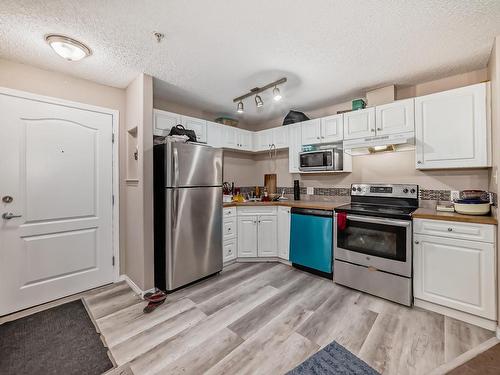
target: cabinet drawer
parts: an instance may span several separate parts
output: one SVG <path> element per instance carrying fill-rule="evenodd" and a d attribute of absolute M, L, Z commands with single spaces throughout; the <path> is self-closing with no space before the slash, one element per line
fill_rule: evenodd
<path fill-rule="evenodd" d="M 236 215 L 236 207 L 228 207 L 223 209 L 223 217 L 226 218 L 231 217 L 235 217 Z"/>
<path fill-rule="evenodd" d="M 273 215 L 277 215 L 277 207 L 269 206 L 255 206 L 251 207 L 238 207 L 237 212 L 238 212 L 238 216 L 258 216 Z"/>
<path fill-rule="evenodd" d="M 223 262 L 226 262 L 232 260 L 236 258 L 237 250 L 237 240 L 235 239 L 230 239 L 232 240 L 228 240 L 224 241 L 223 246 Z"/>
<path fill-rule="evenodd" d="M 455 222 L 436 220 L 416 219 L 414 221 L 414 232 L 421 234 L 452 238 L 485 242 L 491 243 L 495 243 L 495 226 L 493 225 L 466 223 Z"/>
<path fill-rule="evenodd" d="M 223 240 L 229 239 L 234 237 L 237 233 L 237 222 L 236 217 L 229 217 L 231 218 L 226 218 L 224 219 L 223 228 Z"/>

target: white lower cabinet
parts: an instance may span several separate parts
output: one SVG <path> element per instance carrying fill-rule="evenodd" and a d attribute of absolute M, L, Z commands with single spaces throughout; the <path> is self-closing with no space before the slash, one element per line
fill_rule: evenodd
<path fill-rule="evenodd" d="M 223 242 L 223 262 L 227 262 L 236 259 L 237 255 L 237 240 L 238 239 L 234 238 L 233 239 L 227 240 Z"/>
<path fill-rule="evenodd" d="M 238 217 L 238 257 L 257 257 L 258 235 L 257 216 L 244 216 L 242 217 Z"/>
<path fill-rule="evenodd" d="M 275 257 L 278 255 L 277 242 L 277 216 L 258 216 L 258 228 L 257 232 L 258 251 L 257 255 L 260 257 Z"/>
<path fill-rule="evenodd" d="M 285 260 L 289 260 L 289 255 L 290 233 L 290 229 L 291 207 L 278 207 L 278 254 L 279 258 Z"/>
<path fill-rule="evenodd" d="M 491 320 L 496 320 L 496 270 L 495 241 L 489 236 L 482 237 L 492 242 L 485 242 L 474 239 L 473 233 L 469 234 L 471 239 L 462 239 L 466 236 L 459 231 L 466 223 L 460 223 L 415 219 L 415 230 L 424 233 L 414 233 L 414 297 L 418 299 Z M 443 235 L 429 235 L 429 233 L 436 233 L 434 222 L 447 228 Z M 489 232 L 495 226 L 474 224 L 475 227 L 484 227 L 484 231 Z M 459 232 L 456 238 L 452 237 L 455 231 Z"/>
<path fill-rule="evenodd" d="M 223 209 L 223 262 L 227 262 L 236 259 L 237 255 L 237 224 L 236 207 L 228 207 Z"/>

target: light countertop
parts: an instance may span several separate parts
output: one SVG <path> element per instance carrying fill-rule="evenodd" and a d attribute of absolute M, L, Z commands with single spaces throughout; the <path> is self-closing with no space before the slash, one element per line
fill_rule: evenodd
<path fill-rule="evenodd" d="M 235 207 L 258 206 L 280 206 L 302 208 L 316 209 L 333 210 L 338 207 L 345 204 L 349 203 L 349 199 L 341 199 L 339 200 L 322 201 L 318 200 L 291 200 L 272 202 L 248 202 L 240 203 L 234 202 L 228 203 L 224 203 L 224 207 Z"/>
<path fill-rule="evenodd" d="M 454 212 L 444 212 L 438 211 L 434 208 L 419 208 L 412 214 L 413 218 L 429 219 L 434 220 L 452 221 L 473 223 L 482 224 L 488 224 L 497 225 L 498 223 L 497 219 L 490 215 L 479 216 L 469 215 L 465 215 Z"/>

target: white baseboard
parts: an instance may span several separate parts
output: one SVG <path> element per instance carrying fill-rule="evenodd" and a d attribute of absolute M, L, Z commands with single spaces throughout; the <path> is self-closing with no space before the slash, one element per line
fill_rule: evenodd
<path fill-rule="evenodd" d="M 496 331 L 497 336 L 498 338 L 499 332 L 497 326 L 497 322 L 481 317 L 467 313 L 443 306 L 426 301 L 415 298 L 414 301 L 414 306 L 420 307 L 424 309 L 436 312 L 446 316 L 472 324 L 486 329 L 492 331 Z"/>
<path fill-rule="evenodd" d="M 131 279 L 125 274 L 121 274 L 123 275 L 120 275 L 119 279 L 127 282 L 127 283 L 136 294 L 142 299 L 143 299 L 144 295 L 149 292 L 155 292 L 157 288 L 154 288 L 144 291 Z"/>

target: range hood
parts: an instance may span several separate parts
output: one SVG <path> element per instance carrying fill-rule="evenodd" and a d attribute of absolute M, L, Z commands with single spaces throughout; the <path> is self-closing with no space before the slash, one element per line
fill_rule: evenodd
<path fill-rule="evenodd" d="M 348 140 L 343 141 L 343 146 L 346 153 L 353 155 L 363 155 L 381 151 L 395 151 L 410 150 L 415 148 L 415 132 L 406 132 L 404 133 L 385 135 Z"/>

